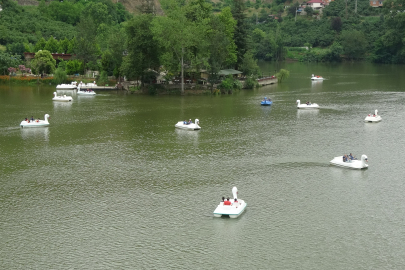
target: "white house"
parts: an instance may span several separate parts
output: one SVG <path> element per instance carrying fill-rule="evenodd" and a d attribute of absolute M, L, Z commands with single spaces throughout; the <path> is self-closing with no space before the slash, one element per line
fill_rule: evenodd
<path fill-rule="evenodd" d="M 313 9 L 320 9 L 324 7 L 325 5 L 324 1 L 320 0 L 311 0 L 307 2 L 307 6 L 313 7 L 311 8 Z"/>

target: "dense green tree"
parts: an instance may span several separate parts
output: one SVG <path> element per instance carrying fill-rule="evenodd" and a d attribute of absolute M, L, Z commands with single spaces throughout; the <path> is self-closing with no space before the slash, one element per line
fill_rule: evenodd
<path fill-rule="evenodd" d="M 111 24 L 112 20 L 112 16 L 109 14 L 108 7 L 106 4 L 99 2 L 91 2 L 91 3 L 87 5 L 84 9 L 82 13 L 83 16 L 87 18 L 91 18 L 96 27 L 97 28 L 100 24 L 104 23 L 108 25 Z"/>
<path fill-rule="evenodd" d="M 248 27 L 246 21 L 246 16 L 245 14 L 246 8 L 243 0 L 234 0 L 232 8 L 232 14 L 237 23 L 235 29 L 234 38 L 236 47 L 237 55 L 237 61 L 235 67 L 237 70 L 242 63 L 245 55 L 248 49 L 248 37 L 249 39 L 248 31 Z"/>
<path fill-rule="evenodd" d="M 17 67 L 18 65 L 22 63 L 20 55 L 13 55 L 7 52 L 0 50 L 0 74 L 4 75 L 7 74 L 8 71 L 6 70 L 10 67 L 18 68 Z"/>
<path fill-rule="evenodd" d="M 84 66 L 82 61 L 78 60 L 71 60 L 67 62 L 66 65 L 65 69 L 67 74 L 69 75 L 78 74 L 83 74 Z"/>
<path fill-rule="evenodd" d="M 63 68 L 59 67 L 55 70 L 54 78 L 54 82 L 57 84 L 61 84 L 67 81 L 67 76 L 66 72 Z"/>
<path fill-rule="evenodd" d="M 45 45 L 44 50 L 47 50 L 51 52 L 52 53 L 57 53 L 60 48 L 59 45 L 59 43 L 52 35 L 48 40 Z"/>
<path fill-rule="evenodd" d="M 91 62 L 96 62 L 97 58 L 100 53 L 98 46 L 96 42 L 96 25 L 91 18 L 87 17 L 83 17 L 77 26 L 77 30 L 78 32 L 76 42 L 76 47 L 75 52 L 78 59 L 82 60 L 84 64 L 84 68 L 87 68 L 87 64 Z"/>
<path fill-rule="evenodd" d="M 46 40 L 42 37 L 35 45 L 34 49 L 35 51 L 36 52 L 40 50 L 44 50 L 46 45 Z"/>
<path fill-rule="evenodd" d="M 8 52 L 13 55 L 16 54 L 21 56 L 22 58 L 23 56 L 25 51 L 25 47 L 24 44 L 20 43 L 10 43 L 12 44 L 7 44 L 6 49 L 7 47 L 7 52 Z"/>
<path fill-rule="evenodd" d="M 151 14 L 140 14 L 142 15 L 136 16 L 129 21 L 125 29 L 127 37 L 127 51 L 128 55 L 125 59 L 125 64 L 122 70 L 124 75 L 131 78 L 140 78 L 143 84 L 148 69 L 152 69 L 157 70 L 160 65 L 159 57 L 160 53 L 158 43 L 154 40 L 154 36 L 151 29 L 153 20 L 155 17 Z"/>
<path fill-rule="evenodd" d="M 120 30 L 115 30 L 110 33 L 110 35 L 108 43 L 108 47 L 112 55 L 112 57 L 114 61 L 114 69 L 113 73 L 116 78 L 120 79 L 121 73 L 121 67 L 123 60 L 123 56 L 124 52 L 128 52 L 126 50 L 126 45 L 125 47 L 126 42 L 125 29 L 123 28 L 118 29 Z"/>
<path fill-rule="evenodd" d="M 154 38 L 158 41 L 161 46 L 166 49 L 166 53 L 162 56 L 166 66 L 170 65 L 170 63 L 174 63 L 173 59 L 176 59 L 181 71 L 181 93 L 184 94 L 184 73 L 185 61 L 195 58 L 196 47 L 204 46 L 207 29 L 208 20 L 196 21 L 190 21 L 187 17 L 187 6 L 176 0 L 161 1 L 167 17 L 156 17 L 153 21 L 152 30 L 154 34 Z M 193 66 L 193 62 L 189 61 L 189 66 Z M 175 66 L 171 65 L 171 69 Z"/>
<path fill-rule="evenodd" d="M 69 49 L 69 41 L 66 37 L 65 39 L 59 41 L 59 52 L 62 53 L 67 54 Z"/>
<path fill-rule="evenodd" d="M 32 69 L 34 74 L 41 74 L 45 73 L 48 74 L 52 73 L 55 69 L 56 64 L 56 60 L 54 59 L 53 58 L 50 52 L 46 50 L 41 50 L 35 53 L 35 58 L 31 60 Z"/>
<path fill-rule="evenodd" d="M 259 68 L 257 64 L 257 61 L 253 56 L 252 52 L 248 51 L 244 56 L 242 63 L 240 67 L 240 71 L 242 71 L 244 75 L 249 76 L 257 76 L 261 73 Z"/>
<path fill-rule="evenodd" d="M 344 53 L 348 58 L 353 59 L 362 58 L 367 49 L 367 45 L 368 45 L 365 37 L 363 33 L 359 31 L 355 30 L 350 30 L 352 31 L 342 31 L 342 33 L 341 37 L 342 41 L 341 43 L 343 47 Z"/>
<path fill-rule="evenodd" d="M 212 16 L 210 23 L 210 30 L 207 36 L 207 39 L 209 42 L 208 48 L 209 52 L 209 56 L 208 60 L 207 69 L 209 76 L 208 80 L 211 86 L 211 93 L 214 85 L 219 79 L 219 71 L 226 66 L 226 64 L 229 52 L 228 51 L 228 45 L 234 40 L 229 40 L 226 31 L 226 26 L 222 22 L 219 16 Z"/>
<path fill-rule="evenodd" d="M 235 28 L 237 23 L 236 21 L 232 16 L 231 8 L 229 7 L 225 7 L 218 16 L 218 17 L 224 26 L 224 30 L 226 35 L 228 44 L 227 47 L 227 51 L 226 66 L 230 66 L 234 65 L 237 61 L 237 49 L 234 38 Z"/>

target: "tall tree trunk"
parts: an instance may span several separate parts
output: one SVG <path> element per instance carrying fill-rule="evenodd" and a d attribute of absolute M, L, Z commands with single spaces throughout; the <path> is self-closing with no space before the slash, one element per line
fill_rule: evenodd
<path fill-rule="evenodd" d="M 181 61 L 181 95 L 184 95 L 184 48 L 182 48 Z"/>

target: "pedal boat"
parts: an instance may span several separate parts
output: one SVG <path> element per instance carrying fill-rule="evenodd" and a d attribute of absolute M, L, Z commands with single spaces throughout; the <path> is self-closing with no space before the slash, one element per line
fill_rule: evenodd
<path fill-rule="evenodd" d="M 375 114 L 374 115 L 370 114 L 364 119 L 365 122 L 374 123 L 380 122 L 382 119 L 382 117 L 378 114 L 378 110 L 375 110 Z"/>
<path fill-rule="evenodd" d="M 297 102 L 297 108 L 300 109 L 319 109 L 319 105 L 315 103 L 306 104 L 305 102 L 305 104 L 301 104 L 299 99 L 298 101 L 297 99 L 296 104 Z"/>
<path fill-rule="evenodd" d="M 49 114 L 45 114 L 44 119 L 46 120 L 26 120 L 28 121 L 23 120 L 20 124 L 21 127 L 44 127 L 49 126 L 48 117 L 49 119 Z"/>
<path fill-rule="evenodd" d="M 67 96 L 65 95 L 61 96 L 57 96 L 57 94 L 58 93 L 54 92 L 54 97 L 51 99 L 54 101 L 58 101 L 67 102 L 72 101 L 72 96 Z"/>
<path fill-rule="evenodd" d="M 350 168 L 351 169 L 364 169 L 368 168 L 368 163 L 367 165 L 368 160 L 367 156 L 363 154 L 360 160 L 353 160 L 343 161 L 343 156 L 339 156 L 330 161 L 330 164 L 333 165 L 340 167 Z"/>
<path fill-rule="evenodd" d="M 266 97 L 265 97 L 263 101 L 261 101 L 261 105 L 264 106 L 268 106 L 272 105 L 272 101 Z"/>
<path fill-rule="evenodd" d="M 216 217 L 228 216 L 231 218 L 236 218 L 240 216 L 244 211 L 247 205 L 247 204 L 244 200 L 238 199 L 237 198 L 237 188 L 233 187 L 232 191 L 234 199 L 230 199 L 231 203 L 231 205 L 224 205 L 224 202 L 220 202 L 220 203 L 214 211 L 213 213 L 215 218 Z M 235 202 L 235 199 L 237 199 L 237 202 Z"/>
<path fill-rule="evenodd" d="M 187 121 L 185 124 L 185 121 L 180 121 L 176 124 L 175 125 L 176 128 L 188 130 L 199 130 L 202 128 L 199 125 L 199 119 L 195 119 L 195 122 L 193 123 L 188 124 Z"/>

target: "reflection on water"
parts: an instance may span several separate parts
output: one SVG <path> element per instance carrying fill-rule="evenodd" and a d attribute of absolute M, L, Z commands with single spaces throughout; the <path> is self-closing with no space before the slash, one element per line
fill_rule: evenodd
<path fill-rule="evenodd" d="M 62 110 L 71 109 L 73 102 L 74 101 L 66 102 L 62 102 L 54 101 L 53 104 L 55 110 Z"/>
<path fill-rule="evenodd" d="M 179 141 L 189 142 L 191 141 L 195 143 L 198 143 L 199 133 L 200 135 L 200 130 L 193 131 L 191 130 L 186 130 L 175 128 L 175 132 Z"/>
<path fill-rule="evenodd" d="M 299 117 L 305 118 L 309 118 L 317 116 L 320 112 L 320 109 L 297 109 L 297 118 L 301 118 Z"/>
<path fill-rule="evenodd" d="M 49 132 L 49 127 L 38 127 L 36 128 L 21 128 L 21 135 L 22 139 L 27 140 L 27 139 L 31 140 L 34 139 L 38 139 L 38 140 L 42 139 L 46 141 L 49 141 L 49 136 L 50 130 Z"/>

